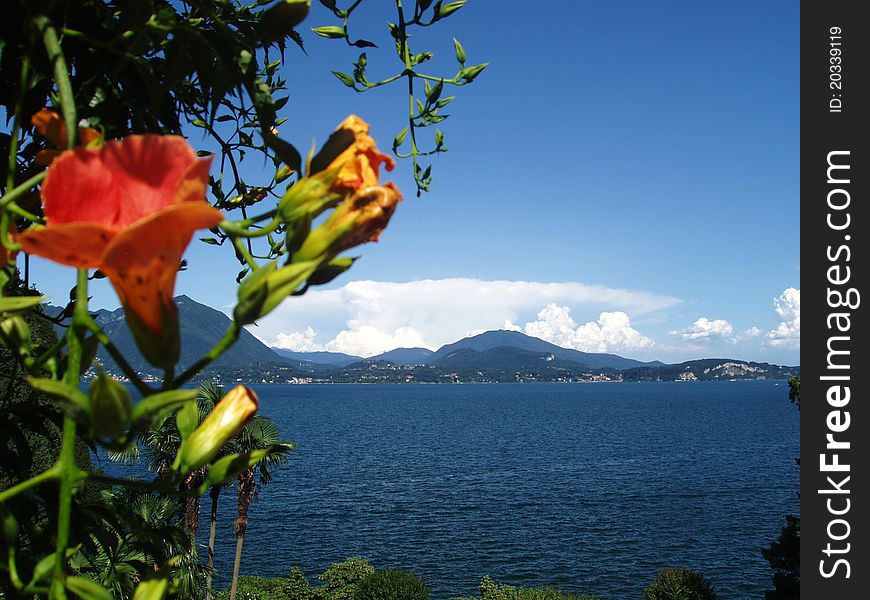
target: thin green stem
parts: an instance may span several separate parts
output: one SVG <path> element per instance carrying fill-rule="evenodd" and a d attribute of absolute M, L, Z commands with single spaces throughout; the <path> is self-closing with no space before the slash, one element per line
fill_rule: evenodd
<path fill-rule="evenodd" d="M 218 224 L 218 228 L 229 235 L 240 237 L 252 238 L 265 236 L 274 231 L 281 225 L 281 220 L 276 217 L 277 210 L 273 210 L 259 216 L 239 221 L 230 221 L 226 220 L 222 221 Z M 266 218 L 273 219 L 270 223 L 258 229 L 252 230 L 246 228 Z"/>
<path fill-rule="evenodd" d="M 30 60 L 29 56 L 25 55 L 23 60 L 21 72 L 19 92 L 14 112 L 14 120 L 13 129 L 11 133 L 8 163 L 6 190 L 10 190 L 14 187 L 15 177 L 17 170 L 17 156 L 19 139 L 20 125 L 23 115 L 23 99 L 27 91 L 28 87 Z"/>
<path fill-rule="evenodd" d="M 0 503 L 4 502 L 22 493 L 47 481 L 60 479 L 60 471 L 58 465 L 56 465 L 46 471 L 32 478 L 0 492 Z"/>
<path fill-rule="evenodd" d="M 55 355 L 66 345 L 67 341 L 65 337 L 62 337 L 32 363 L 28 367 L 31 371 L 42 366 L 46 362 Z"/>
<path fill-rule="evenodd" d="M 116 49 L 112 44 L 108 44 L 98 39 L 92 37 L 82 32 L 65 27 L 61 27 L 60 32 L 63 36 L 72 38 L 92 46 L 123 56 L 129 56 L 126 52 Z"/>
<path fill-rule="evenodd" d="M 65 576 L 66 552 L 69 540 L 71 517 L 73 486 L 86 475 L 76 466 L 75 461 L 76 423 L 70 415 L 64 415 L 61 449 L 57 465 L 60 471 L 60 488 L 58 506 L 58 515 L 54 571 L 49 594 L 50 599 L 66 597 L 64 583 Z M 87 318 L 87 292 L 88 282 L 86 269 L 77 269 L 76 299 L 72 326 L 67 330 L 68 350 L 67 370 L 64 376 L 64 382 L 71 386 L 79 386 L 82 355 L 82 340 L 85 330 L 81 321 L 83 316 Z"/>
<path fill-rule="evenodd" d="M 50 62 L 53 64 L 55 81 L 58 90 L 64 122 L 67 130 L 67 147 L 71 148 L 75 145 L 78 133 L 77 129 L 76 110 L 73 91 L 66 62 L 56 30 L 47 17 L 39 14 L 34 21 L 42 36 Z"/>
<path fill-rule="evenodd" d="M 410 50 L 408 46 L 406 28 L 406 24 L 401 0 L 396 1 L 399 23 L 399 35 L 401 40 L 402 58 L 405 65 L 405 70 L 402 74 L 408 77 L 409 109 L 409 129 L 411 144 L 411 155 L 413 158 L 413 163 L 415 178 L 417 171 L 417 156 L 418 152 L 415 132 L 416 126 L 414 122 L 414 80 L 415 74 L 412 69 L 410 54 Z"/>
<path fill-rule="evenodd" d="M 240 326 L 233 320 L 228 327 L 224 335 L 211 350 L 194 364 L 177 377 L 175 386 L 179 387 L 183 385 L 205 367 L 218 358 L 232 346 L 238 338 L 241 332 Z"/>
<path fill-rule="evenodd" d="M 4 209 L 6 209 L 8 205 L 12 203 L 20 196 L 24 194 L 40 183 L 47 176 L 47 171 L 42 171 L 10 190 L 0 198 L 0 205 Z"/>
<path fill-rule="evenodd" d="M 64 569 L 66 562 L 65 557 L 68 544 L 71 519 L 72 497 L 73 487 L 80 477 L 80 472 L 76 467 L 74 458 L 76 435 L 76 424 L 74 418 L 65 415 L 63 425 L 63 433 L 60 458 L 57 464 L 60 470 L 60 488 L 58 508 L 58 516 L 54 574 L 50 590 L 50 598 L 64 598 L 64 580 L 65 576 Z"/>
<path fill-rule="evenodd" d="M 237 251 L 246 261 L 253 271 L 259 270 L 259 266 L 253 256 L 250 250 L 242 240 L 250 241 L 250 239 L 236 236 L 231 236 L 231 240 Z"/>

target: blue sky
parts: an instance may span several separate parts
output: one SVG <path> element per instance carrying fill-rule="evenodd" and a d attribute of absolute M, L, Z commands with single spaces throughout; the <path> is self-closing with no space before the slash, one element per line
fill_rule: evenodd
<path fill-rule="evenodd" d="M 417 48 L 436 52 L 430 73 L 454 73 L 453 36 L 463 42 L 470 64 L 491 63 L 473 85 L 460 88 L 442 127 L 450 151 L 434 160 L 432 192 L 416 199 L 408 161 L 400 161 L 391 176 L 407 196 L 380 242 L 359 249 L 362 258 L 345 277 L 300 299 L 291 299 L 252 331 L 264 341 L 298 349 L 330 349 L 370 355 L 397 345 L 437 346 L 481 329 L 517 328 L 566 346 L 668 361 L 714 356 L 799 364 L 799 2 L 495 2 L 472 0 L 452 17 L 412 38 Z M 349 71 L 360 50 L 314 36 L 307 28 L 337 23 L 316 1 L 302 30 L 309 56 L 288 48 L 286 72 L 291 94 L 280 134 L 303 149 L 324 138 L 348 114 L 357 113 L 371 123 L 373 135 L 385 149 L 406 120 L 406 86 L 390 86 L 359 95 L 340 84 L 329 71 Z M 195 243 L 187 253 L 192 268 L 179 276 L 177 291 L 229 312 L 233 303 L 236 266 L 229 250 Z M 369 52 L 369 79 L 394 73 L 397 65 L 385 35 L 391 2 L 367 1 L 351 31 L 383 46 Z M 68 288 L 59 270 L 37 263 L 33 275 L 50 295 L 64 299 Z M 95 305 L 113 308 L 118 303 L 109 287 L 94 288 Z M 250 174 L 262 165 L 248 164 Z"/>

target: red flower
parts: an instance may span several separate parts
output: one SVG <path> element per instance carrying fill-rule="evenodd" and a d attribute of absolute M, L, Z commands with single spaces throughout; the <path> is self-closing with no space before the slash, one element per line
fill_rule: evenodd
<path fill-rule="evenodd" d="M 20 243 L 25 251 L 74 267 L 100 269 L 109 277 L 124 307 L 128 322 L 145 357 L 157 366 L 167 366 L 176 362 L 178 353 L 177 310 L 173 301 L 175 278 L 182 255 L 195 230 L 215 226 L 222 218 L 221 213 L 204 201 L 211 158 L 198 159 L 185 140 L 178 136 L 134 135 L 119 141 L 111 141 L 99 148 L 77 148 L 63 152 L 51 165 L 42 188 L 43 206 L 47 223 L 46 227 L 29 229 L 20 235 Z"/>

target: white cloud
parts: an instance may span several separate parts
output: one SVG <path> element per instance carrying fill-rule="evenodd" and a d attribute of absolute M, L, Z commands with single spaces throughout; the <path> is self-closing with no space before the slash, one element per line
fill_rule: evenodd
<path fill-rule="evenodd" d="M 434 349 L 463 337 L 469 333 L 502 328 L 519 329 L 515 324 L 538 314 L 538 322 L 546 321 L 553 330 L 553 339 L 559 338 L 558 328 L 573 323 L 562 337 L 570 340 L 571 347 L 621 349 L 646 348 L 653 343 L 630 327 L 628 314 L 633 318 L 672 307 L 681 302 L 676 298 L 645 292 L 571 282 L 553 283 L 457 278 L 408 282 L 355 281 L 338 288 L 326 290 L 315 289 L 300 297 L 290 298 L 271 314 L 259 322 L 255 333 L 269 344 L 308 349 L 325 349 L 369 356 L 401 346 L 418 346 Z M 565 308 L 570 307 L 580 318 L 591 322 L 578 327 Z M 568 320 L 561 318 L 564 310 Z"/>
<path fill-rule="evenodd" d="M 779 317 L 780 322 L 776 329 L 768 332 L 767 336 L 770 345 L 792 348 L 800 348 L 800 290 L 795 288 L 788 288 L 773 300 L 774 308 Z"/>
<path fill-rule="evenodd" d="M 522 330 L 527 334 L 566 347 L 588 352 L 610 352 L 638 350 L 653 347 L 654 343 L 631 326 L 629 315 L 621 311 L 601 312 L 597 320 L 588 322 L 579 326 L 570 315 L 570 308 L 551 303 L 539 312 L 537 321 L 527 323 Z"/>
<path fill-rule="evenodd" d="M 391 332 L 384 332 L 371 325 L 358 325 L 349 330 L 343 330 L 332 340 L 325 345 L 325 350 L 360 356 L 372 356 L 393 349 L 401 347 L 422 347 L 426 345 L 420 333 L 411 327 L 400 327 Z"/>
<path fill-rule="evenodd" d="M 712 320 L 705 317 L 700 317 L 688 328 L 681 330 L 670 331 L 669 334 L 676 336 L 686 341 L 691 341 L 695 342 L 722 339 L 730 337 L 733 331 L 733 326 L 728 321 L 721 319 Z"/>
<path fill-rule="evenodd" d="M 749 339 L 755 338 L 763 334 L 763 331 L 759 328 L 754 326 L 738 334 L 733 340 L 734 343 L 739 343 L 745 341 Z"/>
<path fill-rule="evenodd" d="M 322 350 L 321 346 L 315 341 L 316 333 L 309 325 L 304 332 L 278 333 L 274 345 L 275 347 L 301 352 L 306 352 Z"/>

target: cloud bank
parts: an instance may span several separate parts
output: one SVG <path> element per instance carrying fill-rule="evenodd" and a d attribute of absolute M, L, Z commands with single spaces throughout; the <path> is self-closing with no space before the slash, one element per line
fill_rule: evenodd
<path fill-rule="evenodd" d="M 674 335 L 685 341 L 697 342 L 727 339 L 731 337 L 733 330 L 732 324 L 725 320 L 721 319 L 712 320 L 706 317 L 700 317 L 695 321 L 691 327 L 681 330 L 669 331 L 670 335 Z"/>
<path fill-rule="evenodd" d="M 655 342 L 643 335 L 631 326 L 629 315 L 623 311 L 601 312 L 597 320 L 578 325 L 570 315 L 570 308 L 550 303 L 537 314 L 538 320 L 527 323 L 523 329 L 509 322 L 505 328 L 522 331 L 528 335 L 542 339 L 566 348 L 571 348 L 587 352 L 613 352 L 639 350 L 653 347 Z"/>
<path fill-rule="evenodd" d="M 780 320 L 779 325 L 767 334 L 769 345 L 790 348 L 800 348 L 800 289 L 788 288 L 773 300 L 774 308 Z"/>
<path fill-rule="evenodd" d="M 594 352 L 635 350 L 651 347 L 654 343 L 631 326 L 631 319 L 673 307 L 681 301 L 676 298 L 646 292 L 571 282 L 555 283 L 458 278 L 407 282 L 356 281 L 331 290 L 313 290 L 284 304 L 251 331 L 270 345 L 301 351 L 325 350 L 370 356 L 398 347 L 426 347 L 432 349 L 482 330 L 505 328 L 517 329 L 560 345 Z"/>

